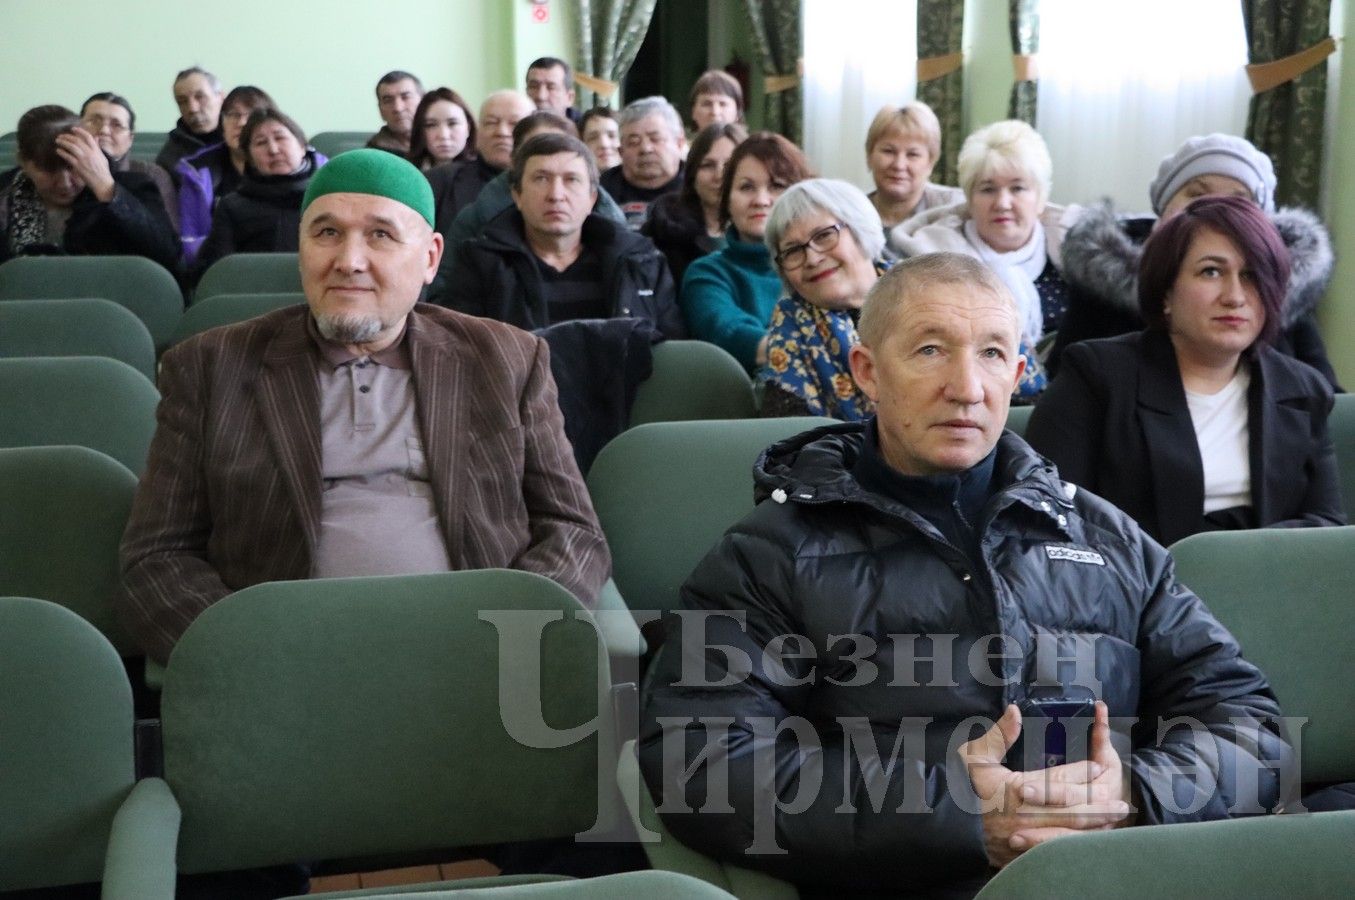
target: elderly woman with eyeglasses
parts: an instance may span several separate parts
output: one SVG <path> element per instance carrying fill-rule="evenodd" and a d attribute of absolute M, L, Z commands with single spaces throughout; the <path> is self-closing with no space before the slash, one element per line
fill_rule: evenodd
<path fill-rule="evenodd" d="M 803 181 L 787 189 L 770 211 L 764 238 L 786 293 L 773 309 L 767 341 L 767 363 L 756 376 L 763 389 L 761 415 L 768 417 L 803 415 L 828 416 L 850 421 L 864 420 L 873 413 L 873 405 L 853 381 L 848 363 L 849 350 L 858 342 L 856 323 L 866 295 L 886 265 L 879 261 L 885 244 L 878 212 L 863 192 L 844 181 L 818 178 Z"/>

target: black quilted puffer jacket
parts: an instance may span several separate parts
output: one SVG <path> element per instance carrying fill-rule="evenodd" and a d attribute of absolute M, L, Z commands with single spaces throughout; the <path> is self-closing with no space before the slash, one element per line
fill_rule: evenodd
<path fill-rule="evenodd" d="M 759 505 L 702 560 L 683 589 L 684 608 L 722 613 L 680 627 L 674 618 L 645 687 L 640 738 L 641 766 L 666 824 L 679 839 L 700 851 L 838 895 L 858 891 L 924 892 L 982 880 L 989 874 L 972 787 L 954 751 L 1042 681 L 1071 692 L 1085 687 L 1109 705 L 1116 746 L 1132 774 L 1132 799 L 1142 824 L 1215 819 L 1271 807 L 1279 800 L 1279 769 L 1294 763 L 1278 722 L 1279 709 L 1262 673 L 1240 656 L 1236 641 L 1191 592 L 1176 581 L 1170 555 L 1113 506 L 1060 480 L 1055 469 L 1014 434 L 1004 433 L 996 450 L 992 495 L 982 510 L 976 562 L 915 511 L 863 488 L 851 474 L 867 434 L 860 423 L 829 426 L 769 447 L 755 468 Z M 1178 716 L 1195 719 L 1197 730 L 1175 727 L 1158 736 L 1160 721 Z"/>

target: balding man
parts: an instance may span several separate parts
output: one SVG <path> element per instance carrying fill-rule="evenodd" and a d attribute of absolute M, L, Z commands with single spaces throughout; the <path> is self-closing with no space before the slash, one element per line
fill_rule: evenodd
<path fill-rule="evenodd" d="M 221 143 L 223 139 L 220 116 L 224 94 L 217 76 L 199 67 L 195 66 L 178 72 L 173 83 L 173 95 L 180 114 L 179 118 L 156 157 L 155 163 L 173 176 L 179 160 L 212 145 Z"/>
<path fill-rule="evenodd" d="M 853 380 L 875 405 L 874 419 L 813 430 L 768 448 L 754 467 L 760 505 L 724 536 L 683 586 L 684 613 L 652 666 L 641 731 L 641 767 L 673 834 L 699 850 L 788 878 L 808 896 L 870 892 L 968 896 L 998 867 L 1046 840 L 1083 830 L 1219 818 L 1274 809 L 1293 762 L 1265 676 L 1241 657 L 1236 641 L 1174 576 L 1170 555 L 1113 506 L 1059 479 L 1057 471 L 1004 426 L 1010 398 L 1024 363 L 1018 349 L 1022 321 L 1010 292 L 981 262 L 954 253 L 909 258 L 884 275 L 867 296 L 850 362 Z M 774 248 L 787 269 L 834 257 L 812 241 Z"/>
<path fill-rule="evenodd" d="M 443 236 L 449 232 L 458 212 L 477 198 L 482 188 L 510 166 L 514 145 L 514 129 L 520 120 L 534 112 L 536 107 L 525 94 L 510 90 L 501 90 L 490 94 L 481 105 L 476 134 L 476 160 L 447 163 L 430 170 L 427 175 L 434 192 L 436 208 L 435 229 Z"/>
<path fill-rule="evenodd" d="M 564 432 L 544 342 L 516 328 L 415 303 L 440 262 L 442 238 L 433 231 L 433 196 L 421 172 L 385 150 L 361 149 L 340 155 L 316 172 L 302 202 L 299 261 L 306 304 L 205 333 L 174 347 L 162 360 L 159 423 L 121 548 L 125 590 L 119 609 L 128 628 L 150 657 L 164 662 L 183 631 L 205 608 L 233 591 L 264 581 L 504 567 L 543 573 L 591 605 L 608 573 L 610 556 Z"/>

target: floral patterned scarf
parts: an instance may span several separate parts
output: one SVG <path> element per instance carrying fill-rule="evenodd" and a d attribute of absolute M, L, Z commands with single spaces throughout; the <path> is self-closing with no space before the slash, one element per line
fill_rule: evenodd
<path fill-rule="evenodd" d="M 849 351 L 859 340 L 854 317 L 850 311 L 821 309 L 793 294 L 779 299 L 770 321 L 766 364 L 755 377 L 759 384 L 772 384 L 803 400 L 811 414 L 849 421 L 863 421 L 875 413 L 874 403 L 859 389 L 851 375 L 848 360 Z M 1018 349 L 1027 363 L 1013 395 L 1018 401 L 1033 402 L 1045 389 L 1047 380 L 1034 350 L 1023 341 Z M 890 262 L 876 261 L 877 274 L 883 274 Z"/>
<path fill-rule="evenodd" d="M 793 294 L 779 300 L 771 317 L 767 353 L 768 362 L 757 374 L 759 384 L 770 383 L 804 400 L 810 414 L 837 418 L 846 421 L 862 421 L 874 414 L 874 405 L 860 390 L 852 378 L 848 364 L 848 352 L 859 340 L 853 316 L 847 311 L 821 309 Z"/>
<path fill-rule="evenodd" d="M 6 208 L 4 218 L 8 220 L 9 251 L 12 256 L 22 255 L 29 247 L 50 243 L 47 234 L 47 214 L 34 184 L 24 172 L 18 172 L 5 193 Z"/>

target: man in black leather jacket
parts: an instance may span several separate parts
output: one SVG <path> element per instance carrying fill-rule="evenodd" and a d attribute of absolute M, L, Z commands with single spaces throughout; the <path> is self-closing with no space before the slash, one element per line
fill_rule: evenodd
<path fill-rule="evenodd" d="M 1189 590 L 1176 582 L 1170 555 L 1113 506 L 1060 480 L 1056 470 L 1002 425 L 1021 364 L 1015 300 L 981 263 L 948 253 L 908 259 L 881 278 L 866 302 L 851 359 L 854 379 L 878 407 L 875 420 L 820 428 L 768 448 L 754 469 L 760 506 L 728 532 L 692 574 L 646 687 L 640 737 L 641 766 L 665 823 L 678 838 L 701 851 L 790 880 L 803 892 L 972 893 L 997 868 L 1044 840 L 1079 830 L 1222 818 L 1274 809 L 1295 771 L 1275 700 L 1262 673 L 1240 656 L 1236 641 Z M 1039 755 L 1046 720 L 1032 717 L 1042 699 L 1082 711 L 1069 723 L 1065 762 Z M 826 255 L 807 247 L 805 266 Z"/>

